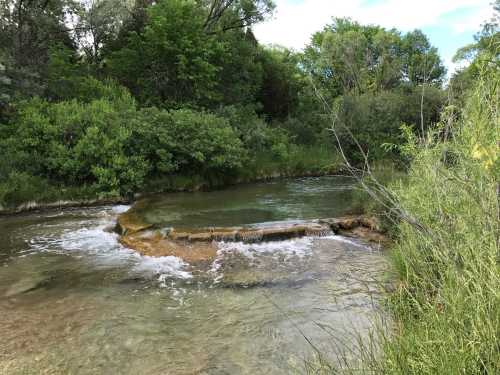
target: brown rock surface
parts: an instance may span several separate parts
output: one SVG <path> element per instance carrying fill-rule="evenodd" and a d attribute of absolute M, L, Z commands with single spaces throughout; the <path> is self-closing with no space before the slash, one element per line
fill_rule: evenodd
<path fill-rule="evenodd" d="M 286 224 L 263 228 L 243 227 L 186 229 L 168 229 L 161 231 L 148 231 L 153 225 L 143 222 L 133 209 L 119 216 L 117 227 L 122 236 L 119 241 L 124 245 L 144 255 L 157 257 L 166 256 L 176 256 L 189 263 L 212 261 L 218 252 L 214 241 L 237 241 L 250 242 L 283 240 L 306 236 L 323 236 L 332 232 L 353 237 L 357 237 L 373 243 L 386 244 L 388 238 L 381 233 L 379 221 L 375 218 L 362 216 L 354 216 L 338 218 L 321 219 L 294 225 Z"/>
<path fill-rule="evenodd" d="M 146 236 L 137 233 L 120 237 L 120 241 L 123 245 L 136 251 L 143 255 L 155 257 L 173 256 L 178 257 L 189 263 L 197 263 L 205 261 L 211 261 L 216 257 L 217 249 L 213 243 L 203 242 L 199 242 L 193 243 L 185 241 L 177 241 L 166 238 L 157 232 L 151 234 Z"/>

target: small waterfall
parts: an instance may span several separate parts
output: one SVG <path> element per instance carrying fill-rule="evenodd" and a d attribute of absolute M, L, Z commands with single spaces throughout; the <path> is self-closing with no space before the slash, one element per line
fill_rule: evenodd
<path fill-rule="evenodd" d="M 263 238 L 263 231 L 259 230 L 255 231 L 245 231 L 238 233 L 238 236 L 241 241 L 246 242 L 261 242 Z"/>
<path fill-rule="evenodd" d="M 307 227 L 305 231 L 305 235 L 309 237 L 325 237 L 329 236 L 333 234 L 332 230 L 328 227 L 325 226 L 321 227 Z"/>

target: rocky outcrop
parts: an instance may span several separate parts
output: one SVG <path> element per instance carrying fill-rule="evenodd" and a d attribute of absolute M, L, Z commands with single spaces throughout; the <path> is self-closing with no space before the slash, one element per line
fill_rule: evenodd
<path fill-rule="evenodd" d="M 155 228 L 141 219 L 133 209 L 121 215 L 117 221 L 117 231 L 122 235 L 120 241 L 123 245 L 144 255 L 157 257 L 164 256 L 176 256 L 189 263 L 208 262 L 214 259 L 217 252 L 215 241 L 231 242 L 235 241 L 248 242 L 275 241 L 307 236 L 315 236 L 319 237 L 331 234 L 339 234 L 360 238 L 370 242 L 385 243 L 387 239 L 382 232 L 380 223 L 376 218 L 363 216 L 354 216 L 314 220 L 297 224 L 290 224 L 286 223 L 268 227 L 238 227 L 189 229 L 169 228 Z"/>

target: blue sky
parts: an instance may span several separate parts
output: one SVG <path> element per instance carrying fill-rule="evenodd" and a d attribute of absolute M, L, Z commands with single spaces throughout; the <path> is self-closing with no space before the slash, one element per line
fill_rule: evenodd
<path fill-rule="evenodd" d="M 473 41 L 474 34 L 479 31 L 482 23 L 493 16 L 491 0 L 336 0 L 275 0 L 277 7 L 274 16 L 262 24 L 255 26 L 255 34 L 262 43 L 281 45 L 299 50 L 307 44 L 313 32 L 320 30 L 334 17 L 349 17 L 364 24 L 376 24 L 388 28 L 396 28 L 404 32 L 416 29 L 421 29 L 427 34 L 433 45 L 437 47 L 450 73 L 457 67 L 451 61 L 457 49 Z"/>

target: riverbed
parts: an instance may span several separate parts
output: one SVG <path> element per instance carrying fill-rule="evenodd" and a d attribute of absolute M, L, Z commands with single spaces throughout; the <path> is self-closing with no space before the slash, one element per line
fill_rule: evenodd
<path fill-rule="evenodd" d="M 381 302 L 387 264 L 381 248 L 355 239 L 330 234 L 322 237 L 308 237 L 268 243 L 217 243 L 217 258 L 210 264 L 201 266 L 188 264 L 175 257 L 152 258 L 141 256 L 119 244 L 117 234 L 110 231 L 119 213 L 129 210 L 129 206 L 110 206 L 32 213 L 0 218 L 0 374 L 275 374 L 304 373 L 306 361 L 311 361 L 318 349 L 333 364 L 341 357 L 353 357 L 359 339 L 366 339 L 382 317 Z M 140 212 L 148 222 L 179 227 L 247 225 L 297 221 L 345 215 L 353 205 L 352 182 L 344 178 L 325 177 L 318 178 L 283 180 L 237 186 L 214 192 L 165 194 L 148 197 L 141 205 Z"/>

